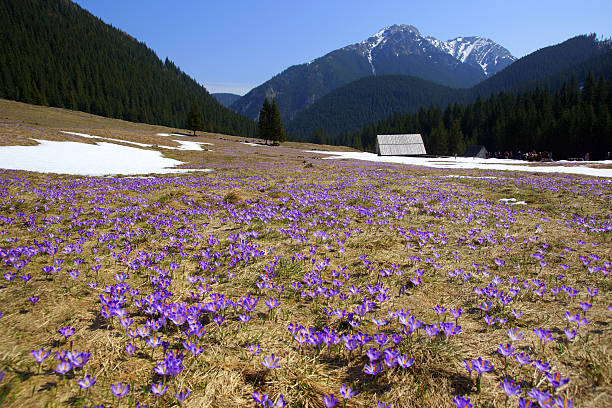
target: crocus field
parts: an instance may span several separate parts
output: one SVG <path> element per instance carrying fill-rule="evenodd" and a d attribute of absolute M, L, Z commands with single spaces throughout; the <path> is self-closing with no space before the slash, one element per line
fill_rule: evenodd
<path fill-rule="evenodd" d="M 245 145 L 226 136 L 210 135 L 193 139 L 212 144 L 213 152 L 171 150 L 168 156 L 214 170 L 209 172 L 145 177 L 87 177 L 0 170 L 0 406 L 6 407 L 489 407 L 612 407 L 611 328 L 612 179 L 520 172 L 442 170 L 348 160 L 322 160 L 294 144 L 277 148 Z M 7 121 L 2 134 L 5 140 L 25 129 Z M 59 131 L 46 127 L 40 132 L 59 136 Z M 70 127 L 95 135 L 96 129 Z"/>

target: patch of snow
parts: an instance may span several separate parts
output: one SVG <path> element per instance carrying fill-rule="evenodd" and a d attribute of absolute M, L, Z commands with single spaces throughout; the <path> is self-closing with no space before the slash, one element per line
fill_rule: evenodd
<path fill-rule="evenodd" d="M 176 140 L 172 140 L 182 145 L 177 148 L 174 149 L 181 150 L 193 150 L 197 151 L 202 149 L 201 145 L 204 144 L 211 145 L 211 143 L 202 142 L 186 141 Z M 163 147 L 165 146 L 161 146 L 159 147 Z M 171 147 L 167 147 L 165 148 L 169 148 Z"/>
<path fill-rule="evenodd" d="M 524 201 L 518 201 L 514 198 L 503 198 L 498 201 L 505 203 L 503 204 L 512 205 L 526 205 L 528 204 Z"/>
<path fill-rule="evenodd" d="M 161 136 L 166 137 L 170 136 L 170 134 L 164 133 L 157 133 L 156 136 Z M 67 133 L 66 131 L 65 133 Z"/>
<path fill-rule="evenodd" d="M 177 140 L 172 140 L 180 144 L 180 147 L 175 147 L 159 145 L 148 144 L 131 141 L 127 140 L 103 137 L 99 136 L 94 136 L 86 134 L 64 131 L 60 131 L 63 133 L 94 139 L 100 139 L 108 141 L 130 144 L 142 147 L 152 148 L 156 147 L 173 150 L 202 150 L 201 145 L 213 145 L 212 143 L 204 142 L 185 141 Z M 163 135 L 170 136 L 182 136 L 184 135 L 174 134 L 170 135 L 166 134 L 156 134 L 159 136 Z"/>
<path fill-rule="evenodd" d="M 264 145 L 248 142 L 240 142 L 243 144 L 251 146 L 254 146 L 259 147 Z"/>
<path fill-rule="evenodd" d="M 211 171 L 207 169 L 177 169 L 171 168 L 184 163 L 180 161 L 164 157 L 161 152 L 136 148 L 112 143 L 98 142 L 94 144 L 88 144 L 76 142 L 62 142 L 32 139 L 40 143 L 35 146 L 0 146 L 0 167 L 5 169 L 22 170 L 49 173 L 58 173 L 89 176 L 99 176 L 111 174 L 120 174 L 133 175 L 155 173 L 179 173 L 193 171 Z"/>
<path fill-rule="evenodd" d="M 454 178 L 473 179 L 498 179 L 498 177 L 492 176 L 481 176 L 477 177 L 475 176 L 455 175 L 446 175 L 441 177 L 446 178 Z"/>
<path fill-rule="evenodd" d="M 526 165 L 524 161 L 507 159 L 484 159 L 459 157 L 455 158 L 451 157 L 432 158 L 414 157 L 390 156 L 379 156 L 373 153 L 361 152 L 317 151 L 306 151 L 306 152 L 332 155 L 334 156 L 325 159 L 351 159 L 375 162 L 392 163 L 414 165 L 434 168 L 451 169 L 477 169 L 492 170 L 521 171 L 541 173 L 551 173 L 574 174 L 601 177 L 612 178 L 612 168 L 596 168 L 584 166 L 553 166 L 541 164 Z M 608 165 L 612 164 L 611 160 L 606 161 L 592 162 L 589 163 L 607 164 Z"/>
<path fill-rule="evenodd" d="M 98 136 L 94 136 L 87 134 L 82 133 L 65 131 L 61 131 L 61 133 L 63 133 L 78 136 L 86 138 L 90 138 L 94 139 L 99 138 Z"/>

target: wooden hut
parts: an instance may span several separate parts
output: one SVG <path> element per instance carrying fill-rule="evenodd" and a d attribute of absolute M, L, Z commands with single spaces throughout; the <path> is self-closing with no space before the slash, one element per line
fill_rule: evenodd
<path fill-rule="evenodd" d="M 377 135 L 376 146 L 376 153 L 380 156 L 412 156 L 427 155 L 426 150 L 422 138 L 420 134 L 397 134 L 393 135 Z"/>
<path fill-rule="evenodd" d="M 486 148 L 482 145 L 470 145 L 472 146 L 468 146 L 464 154 L 463 153 L 463 157 L 470 157 L 487 158 L 487 152 Z"/>

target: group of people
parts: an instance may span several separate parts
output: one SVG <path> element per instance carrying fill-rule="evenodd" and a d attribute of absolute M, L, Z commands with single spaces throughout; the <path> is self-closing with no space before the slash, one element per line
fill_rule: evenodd
<path fill-rule="evenodd" d="M 499 152 L 501 151 L 492 152 L 487 152 L 487 158 L 510 159 L 522 160 L 531 161 L 553 161 L 552 152 L 538 152 L 534 150 L 524 153 L 520 150 L 516 152 L 511 151 Z"/>

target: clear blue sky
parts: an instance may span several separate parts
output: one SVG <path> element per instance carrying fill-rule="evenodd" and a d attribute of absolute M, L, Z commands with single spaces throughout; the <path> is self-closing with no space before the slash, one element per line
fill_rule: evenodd
<path fill-rule="evenodd" d="M 410 24 L 418 28 L 422 34 L 443 40 L 472 35 L 490 38 L 505 47 L 516 57 L 522 57 L 540 48 L 561 42 L 576 35 L 594 32 L 609 38 L 612 33 L 612 0 L 528 0 L 483 1 L 459 0 L 455 1 L 411 0 L 310 0 L 306 1 L 278 0 L 75 0 L 78 4 L 100 18 L 145 43 L 163 59 L 167 57 L 212 92 L 229 92 L 243 94 L 292 65 L 307 62 L 338 48 L 364 40 L 382 28 L 394 24 Z"/>

